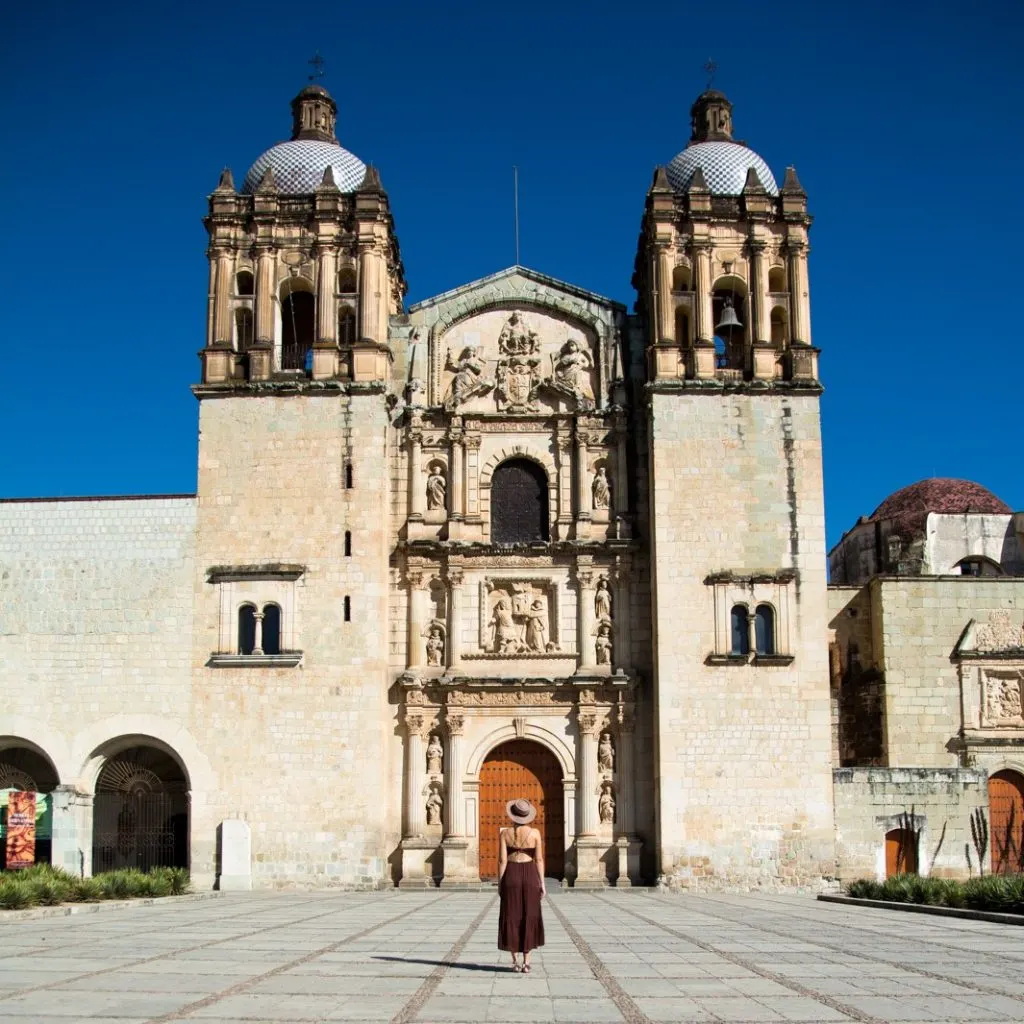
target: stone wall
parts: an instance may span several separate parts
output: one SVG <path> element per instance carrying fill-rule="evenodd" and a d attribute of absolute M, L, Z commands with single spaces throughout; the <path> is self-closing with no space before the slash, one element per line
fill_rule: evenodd
<path fill-rule="evenodd" d="M 650 396 L 651 567 L 653 592 L 660 870 L 671 884 L 748 886 L 815 883 L 834 872 L 829 686 L 826 637 L 826 597 L 822 469 L 817 395 L 699 393 L 670 389 Z M 706 582 L 711 573 L 774 573 L 796 570 L 787 590 L 789 635 L 779 639 L 780 650 L 791 652 L 792 661 L 707 663 L 719 643 L 715 603 L 719 588 Z M 730 601 L 751 599 L 757 583 L 723 584 L 726 623 Z"/>
<path fill-rule="evenodd" d="M 391 881 L 389 858 L 400 838 L 401 746 L 388 696 L 388 560 L 391 543 L 388 423 L 382 394 L 351 395 L 244 396 L 202 401 L 193 663 L 195 682 L 189 722 L 200 746 L 219 766 L 219 786 L 197 806 L 193 795 L 193 856 L 205 871 L 212 870 L 212 838 L 218 821 L 245 816 L 252 828 L 254 884 L 377 885 Z M 303 653 L 298 666 L 210 667 L 211 654 L 218 650 L 221 609 L 219 584 L 208 582 L 209 568 L 287 564 L 303 569 L 293 586 L 296 643 Z M 345 465 L 352 466 L 352 488 L 345 487 Z M 351 533 L 351 555 L 345 556 L 345 532 Z M 256 579 L 252 586 L 274 587 L 274 581 Z M 345 622 L 345 599 L 349 600 L 351 621 Z"/>
<path fill-rule="evenodd" d="M 847 882 L 857 878 L 886 878 L 885 837 L 888 831 L 902 827 L 908 818 L 920 835 L 918 850 L 918 872 L 923 875 L 962 878 L 978 871 L 978 856 L 971 839 L 970 816 L 979 808 L 987 809 L 986 772 L 968 769 L 886 768 L 845 768 L 834 771 L 837 854 L 840 881 Z"/>

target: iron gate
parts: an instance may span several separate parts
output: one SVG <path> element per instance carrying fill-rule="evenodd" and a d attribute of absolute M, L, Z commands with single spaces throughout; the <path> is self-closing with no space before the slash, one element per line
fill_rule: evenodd
<path fill-rule="evenodd" d="M 155 867 L 188 867 L 188 821 L 187 794 L 170 792 L 96 792 L 94 799 L 93 873 L 122 868 L 136 868 L 145 871 Z"/>

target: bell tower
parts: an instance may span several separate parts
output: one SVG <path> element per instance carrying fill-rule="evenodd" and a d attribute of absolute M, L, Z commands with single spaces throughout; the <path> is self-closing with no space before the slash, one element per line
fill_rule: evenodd
<path fill-rule="evenodd" d="M 193 642 L 194 729 L 208 749 L 228 750 L 234 803 L 194 807 L 194 834 L 214 837 L 217 824 L 245 805 L 253 837 L 253 860 L 264 881 L 327 872 L 333 885 L 374 886 L 387 876 L 386 853 L 400 840 L 400 770 L 390 757 L 388 721 L 388 608 L 391 477 L 388 470 L 389 402 L 396 351 L 388 328 L 391 317 L 402 313 L 405 279 L 389 203 L 378 173 L 337 142 L 337 103 L 322 86 L 311 83 L 292 100 L 292 138 L 267 149 L 253 162 L 239 190 L 226 170 L 208 202 L 210 280 L 206 345 L 201 351 L 200 423 Z"/>
<path fill-rule="evenodd" d="M 781 189 L 764 159 L 735 137 L 731 102 L 720 92 L 708 90 L 691 105 L 691 140 L 671 162 L 656 169 L 643 214 L 634 277 L 646 355 L 644 384 L 649 450 L 653 647 L 660 873 L 670 885 L 810 883 L 834 872 L 825 607 L 826 585 L 817 349 L 812 345 L 807 270 L 808 200 L 793 168 L 787 169 Z"/>

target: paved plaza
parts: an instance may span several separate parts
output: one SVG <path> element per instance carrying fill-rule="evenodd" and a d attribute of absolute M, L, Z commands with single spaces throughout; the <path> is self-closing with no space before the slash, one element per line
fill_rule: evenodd
<path fill-rule="evenodd" d="M 39 920 L 0 923 L 0 1018 L 16 1024 L 171 1022 L 308 1022 L 319 1021 L 428 1022 L 793 1021 L 1024 1021 L 1024 928 L 818 903 L 810 896 L 673 896 L 642 892 L 556 893 L 544 903 L 547 940 L 529 976 L 513 974 L 495 947 L 498 902 L 494 892 L 433 892 L 248 894 Z"/>

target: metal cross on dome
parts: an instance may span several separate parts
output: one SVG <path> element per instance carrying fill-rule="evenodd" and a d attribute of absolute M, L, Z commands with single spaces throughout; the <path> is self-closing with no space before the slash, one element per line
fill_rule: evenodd
<path fill-rule="evenodd" d="M 714 77 L 718 69 L 718 64 L 713 59 L 709 57 L 708 61 L 702 66 L 704 71 L 708 73 L 708 80 L 706 90 L 710 90 L 712 86 Z"/>
<path fill-rule="evenodd" d="M 324 61 L 319 52 L 317 50 L 315 54 L 307 63 L 314 68 L 313 72 L 308 76 L 308 81 L 313 82 L 324 77 Z"/>

